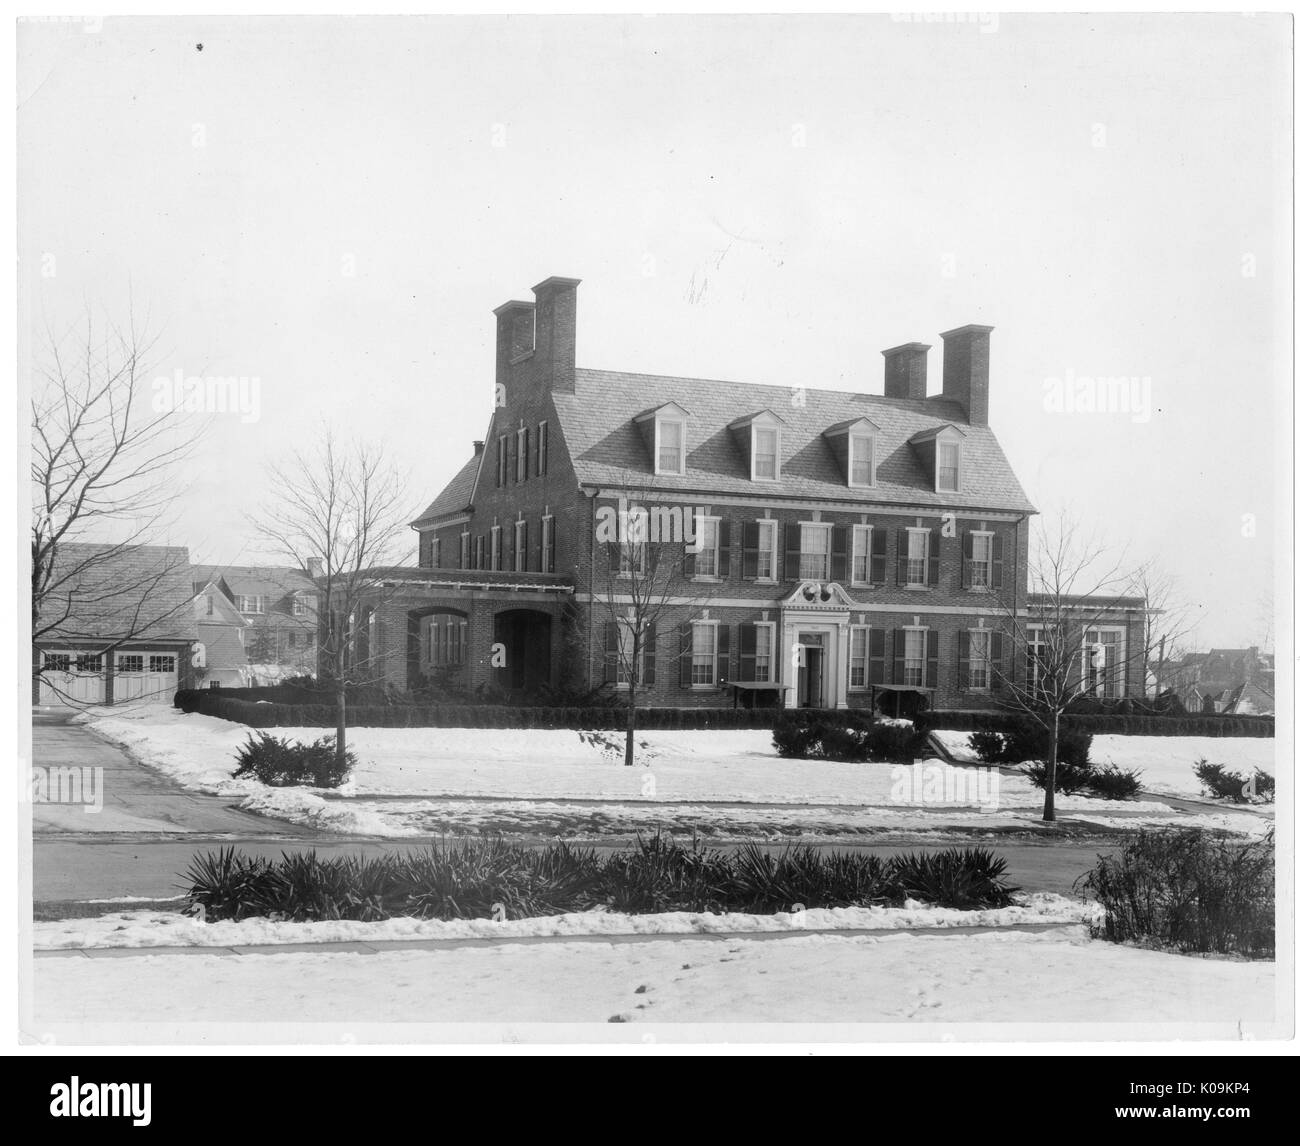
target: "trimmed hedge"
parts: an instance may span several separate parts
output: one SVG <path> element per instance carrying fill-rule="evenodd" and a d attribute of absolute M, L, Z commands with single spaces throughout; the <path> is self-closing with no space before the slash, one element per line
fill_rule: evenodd
<path fill-rule="evenodd" d="M 626 727 L 626 708 L 547 708 L 470 705 L 349 705 L 347 711 L 348 727 L 419 727 L 517 729 L 547 728 L 623 731 Z M 184 690 L 176 694 L 175 705 L 183 711 L 203 714 L 258 728 L 289 727 L 331 728 L 336 724 L 336 708 L 325 704 L 285 704 L 239 699 L 225 695 L 228 690 Z M 680 709 L 646 708 L 637 710 L 636 730 L 771 729 L 780 709 Z"/>
<path fill-rule="evenodd" d="M 1062 728 L 1092 735 L 1245 737 L 1273 737 L 1275 732 L 1274 716 L 1189 715 L 1070 714 L 1062 718 Z M 918 715 L 914 720 L 919 731 L 937 730 L 1008 733 L 1026 719 L 1026 714 L 1015 712 L 958 712 L 930 711 Z"/>

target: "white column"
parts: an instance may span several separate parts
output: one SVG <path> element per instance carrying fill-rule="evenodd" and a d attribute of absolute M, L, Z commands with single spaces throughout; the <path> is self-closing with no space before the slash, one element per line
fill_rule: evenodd
<path fill-rule="evenodd" d="M 848 625 L 836 624 L 834 644 L 835 648 L 835 708 L 848 708 L 847 699 L 849 638 Z"/>

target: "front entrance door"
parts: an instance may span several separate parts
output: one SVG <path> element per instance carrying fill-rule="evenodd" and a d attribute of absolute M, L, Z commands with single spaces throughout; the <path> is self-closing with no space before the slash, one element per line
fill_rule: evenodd
<path fill-rule="evenodd" d="M 823 633 L 799 633 L 799 641 L 802 647 L 802 654 L 798 678 L 798 707 L 824 708 L 825 649 L 822 647 Z"/>

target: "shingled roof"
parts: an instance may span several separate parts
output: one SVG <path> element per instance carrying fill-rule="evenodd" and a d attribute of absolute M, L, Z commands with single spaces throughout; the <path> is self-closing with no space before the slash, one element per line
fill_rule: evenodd
<path fill-rule="evenodd" d="M 475 455 L 463 466 L 431 504 L 419 516 L 413 524 L 417 524 L 433 519 L 462 512 L 469 507 L 473 493 L 479 465 L 481 459 L 479 455 Z"/>
<path fill-rule="evenodd" d="M 908 399 L 877 395 L 584 369 L 577 369 L 575 393 L 552 395 L 579 483 L 615 487 L 628 484 L 630 470 L 639 488 L 743 494 L 771 498 L 811 498 L 928 506 L 952 506 L 1035 513 L 992 431 L 985 425 L 970 425 L 960 404 L 942 398 Z M 672 401 L 689 410 L 687 472 L 682 476 L 653 475 L 652 459 L 633 418 Z M 766 408 L 779 410 L 783 424 L 780 481 L 760 483 L 750 481 L 748 464 L 729 424 Z M 878 425 L 875 486 L 870 489 L 852 489 L 823 432 L 833 425 L 865 416 Z M 909 439 L 948 424 L 958 427 L 964 435 L 962 493 L 938 493 Z"/>
<path fill-rule="evenodd" d="M 54 574 L 37 623 L 38 642 L 84 638 L 107 640 L 194 640 L 195 624 L 192 607 L 192 571 L 187 547 L 65 543 L 55 550 Z"/>
<path fill-rule="evenodd" d="M 199 591 L 211 581 L 223 580 L 233 595 L 265 596 L 275 601 L 294 592 L 315 590 L 315 583 L 305 571 L 295 567 L 204 564 L 192 566 L 195 589 Z"/>

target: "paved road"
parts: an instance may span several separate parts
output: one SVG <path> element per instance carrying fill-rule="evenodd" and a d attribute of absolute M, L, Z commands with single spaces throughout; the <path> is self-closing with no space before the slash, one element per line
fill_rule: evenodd
<path fill-rule="evenodd" d="M 179 877 L 195 854 L 237 842 L 243 851 L 275 858 L 283 851 L 313 848 L 322 853 L 378 854 L 421 846 L 422 840 L 389 841 L 357 839 L 259 817 L 231 806 L 225 799 L 184 790 L 78 725 L 40 722 L 33 729 L 35 766 L 102 769 L 103 810 L 92 814 L 68 805 L 34 804 L 34 900 L 39 904 L 130 896 L 164 898 L 177 895 Z M 1098 852 L 1112 850 L 1113 842 L 1054 841 L 1041 836 L 1029 842 L 1022 838 L 1013 842 L 975 840 L 1007 857 L 1010 880 L 1028 890 L 1067 893 L 1076 877 L 1093 865 Z M 887 838 L 871 843 L 839 843 L 818 845 L 832 850 L 873 852 L 884 855 L 913 850 L 934 850 Z M 612 839 L 592 846 L 615 847 L 621 843 Z"/>

